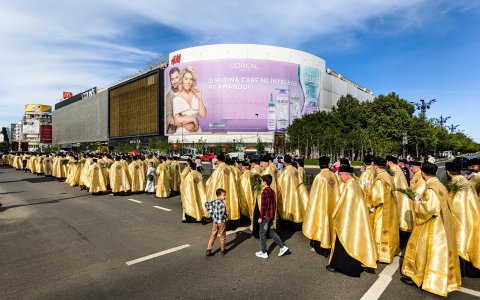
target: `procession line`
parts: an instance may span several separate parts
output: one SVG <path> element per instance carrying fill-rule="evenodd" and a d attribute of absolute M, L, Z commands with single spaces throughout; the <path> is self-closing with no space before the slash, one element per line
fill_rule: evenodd
<path fill-rule="evenodd" d="M 127 265 L 130 266 L 147 260 L 161 256 L 174 252 L 181 250 L 185 248 L 190 247 L 190 244 L 186 244 L 180 246 L 169 249 L 156 253 L 146 256 L 130 261 L 126 262 Z"/>
<path fill-rule="evenodd" d="M 138 203 L 143 203 L 141 201 L 133 199 L 127 199 L 130 201 Z"/>
<path fill-rule="evenodd" d="M 155 208 L 160 209 L 166 211 L 173 211 L 170 209 L 158 206 L 152 206 Z"/>
<path fill-rule="evenodd" d="M 364 295 L 360 300 L 371 300 L 378 299 L 382 294 L 392 280 L 392 277 L 399 268 L 399 256 L 395 256 L 393 262 L 385 267 L 385 268 L 379 275 L 379 277 L 366 293 Z"/>
<path fill-rule="evenodd" d="M 462 287 L 459 290 L 459 292 L 461 292 L 475 296 L 480 298 L 480 292 L 466 288 Z"/>

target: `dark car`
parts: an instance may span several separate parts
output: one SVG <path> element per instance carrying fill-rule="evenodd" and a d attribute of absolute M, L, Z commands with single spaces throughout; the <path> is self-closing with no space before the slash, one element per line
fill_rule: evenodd
<path fill-rule="evenodd" d="M 473 160 L 478 159 L 480 159 L 480 156 L 474 155 L 468 155 L 460 158 L 455 158 L 455 160 L 457 160 L 461 159 L 462 161 L 462 170 L 468 170 L 468 168 L 473 161 Z"/>

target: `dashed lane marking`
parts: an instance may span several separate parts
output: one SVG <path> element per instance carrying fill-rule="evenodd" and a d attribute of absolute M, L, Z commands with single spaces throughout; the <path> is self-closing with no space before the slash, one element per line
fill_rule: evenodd
<path fill-rule="evenodd" d="M 152 206 L 155 208 L 166 211 L 173 211 L 170 209 L 158 206 Z"/>
<path fill-rule="evenodd" d="M 475 296 L 480 298 L 480 292 L 466 288 L 462 287 L 458 290 L 461 292 Z"/>
<path fill-rule="evenodd" d="M 360 300 L 371 300 L 378 299 L 382 294 L 392 280 L 392 277 L 399 268 L 399 257 L 395 255 L 393 262 L 385 267 L 385 268 L 379 275 L 379 277 L 366 293 L 364 295 Z"/>
<path fill-rule="evenodd" d="M 133 199 L 127 199 L 130 201 L 137 203 L 143 203 L 141 201 Z"/>
<path fill-rule="evenodd" d="M 178 251 L 191 246 L 189 245 L 191 244 L 185 244 L 180 246 L 169 249 L 156 253 L 146 256 L 133 260 L 127 262 L 125 263 L 129 266 L 148 260 L 161 256 Z"/>

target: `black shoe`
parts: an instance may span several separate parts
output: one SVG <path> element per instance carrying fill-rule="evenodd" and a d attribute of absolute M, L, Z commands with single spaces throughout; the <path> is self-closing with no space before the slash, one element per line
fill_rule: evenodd
<path fill-rule="evenodd" d="M 213 253 L 212 255 L 211 250 L 207 250 L 206 252 L 206 256 L 213 256 Z"/>
<path fill-rule="evenodd" d="M 330 266 L 326 266 L 327 271 L 334 273 L 338 272 L 336 269 Z"/>
<path fill-rule="evenodd" d="M 401 276 L 400 281 L 408 285 L 412 286 L 417 287 L 416 283 L 410 278 L 406 277 L 402 277 Z"/>
<path fill-rule="evenodd" d="M 221 251 L 221 255 L 225 255 L 227 251 L 226 250 L 222 250 L 224 251 Z"/>
<path fill-rule="evenodd" d="M 187 220 L 182 220 L 182 223 L 188 223 Z"/>

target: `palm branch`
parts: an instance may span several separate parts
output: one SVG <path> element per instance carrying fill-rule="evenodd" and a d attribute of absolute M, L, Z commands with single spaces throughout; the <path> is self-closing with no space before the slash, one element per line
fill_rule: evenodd
<path fill-rule="evenodd" d="M 386 168 L 385 170 L 390 176 L 394 177 L 395 175 L 395 171 L 390 168 Z"/>
<path fill-rule="evenodd" d="M 479 193 L 480 195 L 480 181 L 475 184 L 475 189 L 478 195 Z"/>
<path fill-rule="evenodd" d="M 415 192 L 409 188 L 404 189 L 400 188 L 394 188 L 393 190 L 394 192 L 398 192 L 405 195 L 411 200 L 415 200 L 415 196 L 416 196 Z"/>
<path fill-rule="evenodd" d="M 251 183 L 252 193 L 255 194 L 260 194 L 262 189 L 262 180 L 260 175 L 258 174 L 253 174 L 255 175 L 251 176 Z"/>
<path fill-rule="evenodd" d="M 468 190 L 469 186 L 459 181 L 452 181 L 446 185 L 447 190 L 451 193 L 455 194 L 455 193 Z"/>

